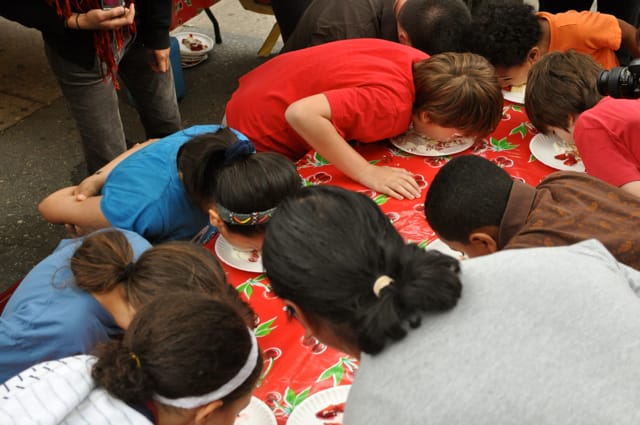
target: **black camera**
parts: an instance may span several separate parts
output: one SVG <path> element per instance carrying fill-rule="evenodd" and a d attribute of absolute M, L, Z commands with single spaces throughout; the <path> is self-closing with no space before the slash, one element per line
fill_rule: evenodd
<path fill-rule="evenodd" d="M 610 96 L 614 98 L 624 98 L 633 99 L 640 98 L 640 59 L 634 59 L 629 63 L 628 67 L 615 67 L 610 70 L 601 71 L 598 78 L 597 86 L 599 93 L 605 96 Z"/>

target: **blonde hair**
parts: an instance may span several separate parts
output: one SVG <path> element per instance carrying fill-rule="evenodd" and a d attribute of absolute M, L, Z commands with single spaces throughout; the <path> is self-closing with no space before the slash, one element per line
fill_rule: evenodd
<path fill-rule="evenodd" d="M 479 136 L 483 137 L 492 132 L 498 124 L 502 116 L 503 99 L 500 85 L 493 66 L 483 57 L 470 53 L 454 53 L 450 52 L 435 55 L 414 65 L 414 81 L 416 94 L 413 109 L 413 113 L 427 112 L 431 120 L 436 124 L 444 127 L 460 129 L 467 135 Z"/>

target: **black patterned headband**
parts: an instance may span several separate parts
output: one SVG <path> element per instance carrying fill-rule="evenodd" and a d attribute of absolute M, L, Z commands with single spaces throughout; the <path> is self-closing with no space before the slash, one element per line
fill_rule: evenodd
<path fill-rule="evenodd" d="M 219 214 L 222 220 L 227 224 L 251 226 L 266 223 L 272 216 L 277 207 L 274 207 L 264 211 L 248 213 L 236 213 L 231 211 L 219 204 L 217 204 Z"/>

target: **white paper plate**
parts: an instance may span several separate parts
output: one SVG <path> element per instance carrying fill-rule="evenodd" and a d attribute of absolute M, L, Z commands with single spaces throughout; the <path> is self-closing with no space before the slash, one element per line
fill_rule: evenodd
<path fill-rule="evenodd" d="M 198 56 L 202 56 L 206 53 L 212 50 L 214 43 L 213 39 L 210 37 L 208 35 L 196 32 L 181 32 L 173 34 L 173 35 L 178 41 L 180 48 L 180 52 L 182 57 Z M 197 40 L 203 44 L 203 49 L 194 51 L 192 50 L 184 44 L 183 45 L 183 40 L 190 37 L 191 37 Z"/>
<path fill-rule="evenodd" d="M 261 273 L 264 271 L 262 263 L 262 257 L 260 256 L 258 261 L 254 262 L 248 261 L 250 253 L 246 251 L 240 251 L 233 248 L 229 242 L 224 239 L 221 235 L 219 235 L 214 246 L 215 252 L 220 260 L 226 264 L 237 269 L 250 272 Z"/>
<path fill-rule="evenodd" d="M 436 239 L 428 243 L 424 250 L 436 250 L 444 254 L 448 255 L 457 259 L 461 259 L 466 258 L 464 253 L 452 249 L 440 239 Z"/>
<path fill-rule="evenodd" d="M 287 425 L 323 425 L 326 423 L 342 423 L 342 414 L 330 419 L 322 419 L 316 417 L 316 413 L 330 405 L 340 403 L 346 402 L 351 385 L 343 385 L 324 390 L 312 395 L 295 408 L 287 421 Z"/>
<path fill-rule="evenodd" d="M 405 152 L 421 156 L 440 156 L 449 155 L 461 152 L 471 147 L 476 140 L 472 138 L 462 138 L 444 142 L 440 142 L 426 138 L 410 130 L 404 134 L 390 139 L 391 143 L 399 149 Z"/>
<path fill-rule="evenodd" d="M 269 407 L 262 401 L 253 395 L 248 406 L 240 412 L 233 425 L 277 425 L 276 417 Z"/>
<path fill-rule="evenodd" d="M 512 102 L 520 104 L 524 104 L 525 100 L 525 95 L 524 91 L 520 92 L 515 92 L 504 90 L 502 92 L 504 99 L 508 100 Z"/>
<path fill-rule="evenodd" d="M 529 146 L 531 153 L 540 161 L 544 164 L 552 168 L 559 170 L 582 172 L 585 172 L 584 164 L 580 159 L 576 164 L 569 166 L 564 164 L 562 160 L 556 159 L 555 156 L 559 154 L 554 145 L 559 139 L 559 138 L 542 134 L 538 134 L 532 138 Z"/>
<path fill-rule="evenodd" d="M 187 59 L 186 57 L 182 57 L 181 64 L 182 68 L 189 68 L 198 65 L 208 59 L 208 54 L 204 54 L 203 56 L 192 59 L 192 58 Z"/>

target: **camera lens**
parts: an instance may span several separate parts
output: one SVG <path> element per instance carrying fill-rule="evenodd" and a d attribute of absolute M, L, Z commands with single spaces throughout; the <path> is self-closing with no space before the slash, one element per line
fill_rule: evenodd
<path fill-rule="evenodd" d="M 601 72 L 598 78 L 597 86 L 599 93 L 605 96 L 610 96 L 616 98 L 633 98 L 635 85 L 634 82 L 634 77 L 627 67 L 616 67 L 608 71 L 601 71 Z"/>

